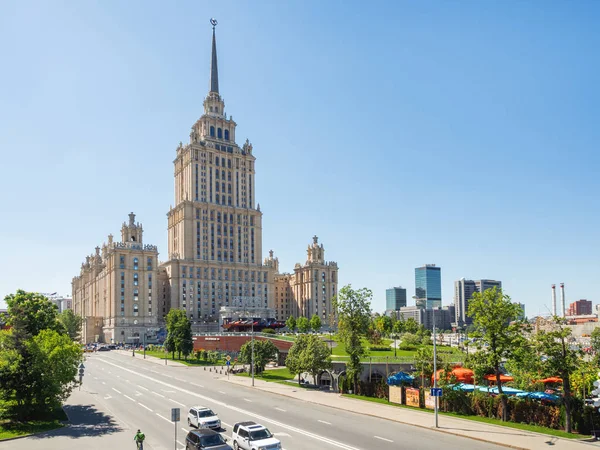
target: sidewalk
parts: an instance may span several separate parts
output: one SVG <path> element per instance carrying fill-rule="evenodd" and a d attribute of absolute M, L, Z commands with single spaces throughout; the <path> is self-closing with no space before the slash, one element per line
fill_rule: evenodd
<path fill-rule="evenodd" d="M 418 427 L 426 428 L 473 439 L 497 444 L 512 448 L 533 450 L 546 449 L 550 446 L 557 450 L 570 450 L 600 448 L 600 444 L 593 441 L 589 442 L 560 438 L 512 428 L 492 425 L 474 421 L 439 415 L 439 429 L 433 427 L 434 415 L 430 413 L 412 410 L 344 397 L 335 393 L 304 389 L 293 385 L 288 386 L 281 384 L 255 379 L 255 389 L 266 391 L 321 405 L 394 421 Z M 229 381 L 225 375 L 221 380 L 228 382 L 251 387 L 251 379 L 247 377 L 230 376 Z"/>

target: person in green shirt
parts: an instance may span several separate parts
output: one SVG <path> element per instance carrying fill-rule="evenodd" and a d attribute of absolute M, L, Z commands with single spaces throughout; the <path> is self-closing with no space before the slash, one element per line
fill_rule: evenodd
<path fill-rule="evenodd" d="M 138 429 L 136 434 L 134 438 L 135 443 L 136 442 L 138 450 L 143 450 L 143 443 L 145 439 L 145 435 L 142 433 L 140 429 Z"/>

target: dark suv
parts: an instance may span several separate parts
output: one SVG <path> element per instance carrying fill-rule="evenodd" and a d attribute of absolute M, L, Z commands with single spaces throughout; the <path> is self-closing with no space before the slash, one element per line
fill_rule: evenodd
<path fill-rule="evenodd" d="M 189 432 L 186 438 L 186 450 L 198 450 L 202 449 L 219 450 L 231 450 L 231 447 L 226 443 L 226 439 L 219 433 L 209 429 L 201 429 L 197 430 L 193 430 Z"/>

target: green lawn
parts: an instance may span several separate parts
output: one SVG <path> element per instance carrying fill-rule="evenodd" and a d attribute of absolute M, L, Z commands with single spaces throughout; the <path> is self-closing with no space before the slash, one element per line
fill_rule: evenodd
<path fill-rule="evenodd" d="M 62 427 L 63 426 L 60 422 L 56 421 L 35 421 L 23 423 L 0 423 L 0 441 L 16 437 L 29 435 L 35 433 L 43 432 Z"/>
<path fill-rule="evenodd" d="M 69 420 L 61 407 L 53 416 L 55 418 L 51 420 L 44 420 L 24 422 L 12 422 L 5 420 L 0 422 L 0 441 L 7 439 L 43 432 L 63 427 L 63 425 L 59 422 Z"/>
<path fill-rule="evenodd" d="M 366 351 L 366 355 L 361 359 L 364 361 L 368 361 L 370 357 L 374 360 L 379 359 L 384 360 L 387 358 L 392 360 L 395 356 L 394 348 L 389 346 L 394 342 L 390 339 L 383 339 L 382 344 L 376 346 L 379 347 L 386 347 L 386 350 L 370 350 L 371 344 L 365 339 L 363 339 L 363 345 Z M 461 360 L 464 358 L 464 353 L 453 347 L 437 345 L 437 352 L 443 356 L 441 357 L 452 356 L 452 359 Z M 332 360 L 345 360 L 348 356 L 343 343 L 335 337 L 334 338 L 338 346 L 332 348 L 333 354 Z M 399 359 L 413 358 L 416 354 L 416 350 L 406 350 L 396 349 L 396 357 Z"/>
<path fill-rule="evenodd" d="M 582 439 L 589 438 L 590 436 L 568 433 L 561 430 L 557 430 L 540 426 L 520 423 L 508 422 L 503 422 L 497 419 L 478 416 L 472 416 L 462 415 L 455 413 L 439 412 L 440 415 L 453 417 L 496 425 L 549 435 L 563 438 L 574 439 Z M 401 408 L 426 412 L 433 414 L 433 410 L 423 408 L 416 408 L 404 405 L 400 405 L 388 402 L 386 399 L 382 399 L 362 396 L 351 394 L 343 394 L 344 397 L 352 398 L 370 402 L 379 403 Z"/>
<path fill-rule="evenodd" d="M 180 359 L 177 358 L 177 351 L 175 354 L 175 359 L 172 358 L 172 354 L 169 353 L 168 357 L 168 361 L 174 361 L 179 362 L 185 364 L 189 366 L 218 366 L 225 365 L 224 359 L 216 363 L 206 361 L 202 360 L 198 360 L 190 356 L 186 361 L 183 357 Z M 161 359 L 165 359 L 165 354 L 163 351 L 155 350 L 151 351 L 147 350 L 145 355 L 156 357 Z M 136 351 L 136 357 L 143 357 L 143 351 Z"/>
<path fill-rule="evenodd" d="M 275 369 L 268 369 L 264 371 L 260 374 L 255 375 L 255 379 L 256 378 L 267 381 L 285 381 L 294 379 L 295 375 L 290 372 L 287 367 L 283 368 Z M 246 371 L 242 373 L 236 375 L 240 376 L 249 377 L 252 375 Z"/>

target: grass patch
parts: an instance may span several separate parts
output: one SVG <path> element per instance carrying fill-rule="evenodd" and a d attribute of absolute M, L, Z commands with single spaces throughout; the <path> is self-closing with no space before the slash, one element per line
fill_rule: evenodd
<path fill-rule="evenodd" d="M 498 419 L 478 416 L 471 416 L 439 411 L 440 416 L 448 416 L 463 419 L 495 425 L 527 431 L 539 433 L 552 436 L 570 439 L 583 439 L 591 437 L 589 436 L 571 433 L 567 433 L 563 431 L 544 427 L 541 426 L 510 422 L 504 422 Z M 352 394 L 343 394 L 344 397 L 352 398 L 360 400 L 383 404 L 416 411 L 420 411 L 433 414 L 435 411 L 424 408 L 419 408 L 391 403 L 384 399 L 368 397 Z"/>
<path fill-rule="evenodd" d="M 63 425 L 59 422 L 69 420 L 62 408 L 58 408 L 51 416 L 53 416 L 47 420 L 39 420 L 24 422 L 13 422 L 6 420 L 0 422 L 0 441 L 17 437 L 20 437 L 51 430 L 63 427 Z"/>
<path fill-rule="evenodd" d="M 194 358 L 190 356 L 187 360 L 182 357 L 181 359 L 178 358 L 176 352 L 174 360 L 172 354 L 168 354 L 168 361 L 173 361 L 177 362 L 182 363 L 189 366 L 225 366 L 225 361 L 221 360 L 217 362 L 213 362 L 207 361 L 201 359 L 199 360 Z M 145 355 L 156 357 L 165 360 L 165 353 L 161 351 L 153 351 L 147 350 Z M 143 351 L 136 351 L 136 357 L 143 357 Z"/>
<path fill-rule="evenodd" d="M 269 369 L 264 371 L 260 374 L 255 374 L 255 378 L 267 381 L 282 381 L 289 385 L 288 380 L 293 380 L 296 374 L 292 374 L 287 368 L 280 368 L 278 369 Z M 251 377 L 251 374 L 247 372 L 243 372 L 235 375 L 238 376 Z"/>

